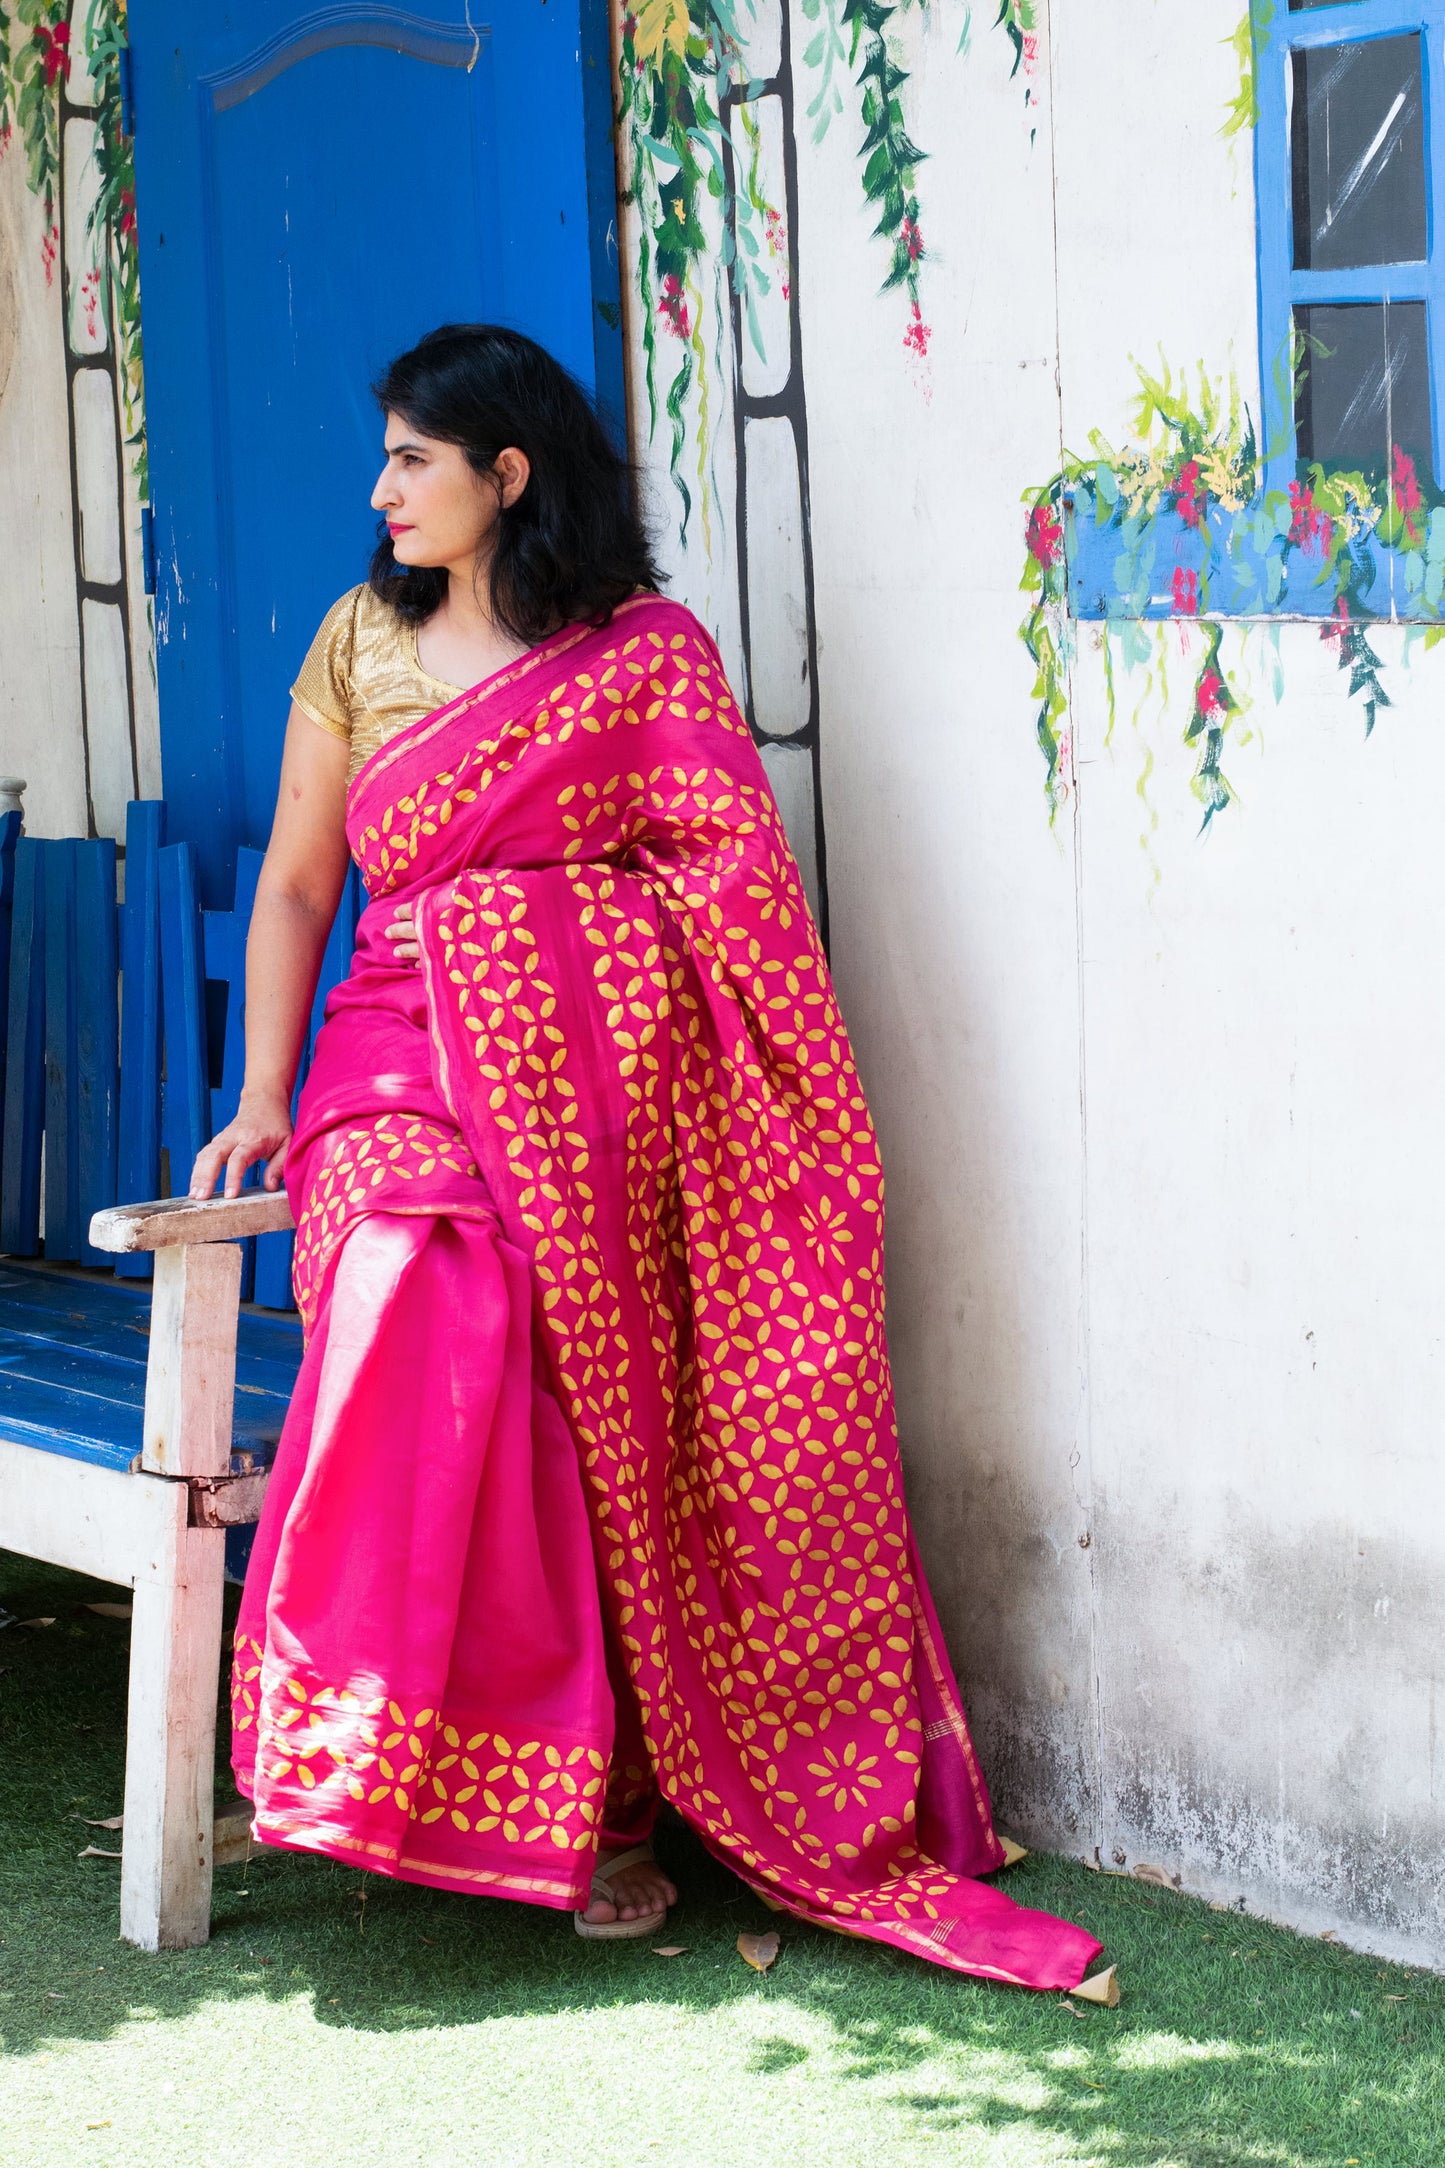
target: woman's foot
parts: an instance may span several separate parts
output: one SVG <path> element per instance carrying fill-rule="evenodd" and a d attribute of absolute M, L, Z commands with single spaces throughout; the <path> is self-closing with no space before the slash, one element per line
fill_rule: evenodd
<path fill-rule="evenodd" d="M 678 1891 L 654 1860 L 644 1858 L 625 1868 L 609 1881 L 610 1901 L 594 1899 L 582 1916 L 587 1924 L 595 1925 L 641 1918 L 660 1913 L 677 1901 Z M 599 1848 L 596 1865 L 600 1870 L 633 1846 L 616 1846 Z"/>

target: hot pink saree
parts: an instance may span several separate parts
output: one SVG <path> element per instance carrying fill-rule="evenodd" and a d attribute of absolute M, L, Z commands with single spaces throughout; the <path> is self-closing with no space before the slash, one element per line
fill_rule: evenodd
<path fill-rule="evenodd" d="M 330 1000 L 286 1175 L 298 1221 L 295 1286 L 309 1341 L 248 1577 L 236 1641 L 234 1761 L 261 1836 L 418 1881 L 563 1906 L 585 1904 L 596 1845 L 645 1833 L 659 1790 L 741 1878 L 786 1911 L 971 1973 L 1040 1989 L 1076 1987 L 1100 1948 L 1091 1937 L 978 1881 L 1004 1859 L 904 1507 L 883 1324 L 882 1189 L 877 1148 L 828 974 L 769 788 L 709 636 L 680 605 L 639 595 L 601 629 L 573 627 L 386 744 L 355 779 L 347 830 L 370 895 L 349 980 Z M 380 929 L 407 898 L 415 905 L 423 968 L 397 968 Z"/>

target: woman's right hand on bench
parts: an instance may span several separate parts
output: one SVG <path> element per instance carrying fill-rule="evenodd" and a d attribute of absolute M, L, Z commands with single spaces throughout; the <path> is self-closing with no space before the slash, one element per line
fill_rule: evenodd
<path fill-rule="evenodd" d="M 236 1117 L 196 1156 L 188 1193 L 194 1200 L 211 1197 L 224 1170 L 224 1195 L 228 1198 L 240 1197 L 245 1171 L 257 1161 L 265 1161 L 263 1187 L 271 1192 L 280 1188 L 292 1130 L 289 1095 L 261 1089 L 243 1090 Z"/>

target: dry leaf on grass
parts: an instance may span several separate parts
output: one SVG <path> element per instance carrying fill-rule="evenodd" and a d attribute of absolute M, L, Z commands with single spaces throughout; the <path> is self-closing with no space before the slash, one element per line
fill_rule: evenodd
<path fill-rule="evenodd" d="M 122 1859 L 122 1853 L 117 1850 L 107 1850 L 89 1845 L 76 1855 L 79 1859 L 92 1858 L 99 1858 L 117 1860 Z"/>
<path fill-rule="evenodd" d="M 739 1953 L 750 1967 L 760 1973 L 765 1973 L 777 1959 L 780 1947 L 780 1938 L 776 1930 L 760 1935 L 744 1932 L 739 1934 L 736 1945 Z"/>
<path fill-rule="evenodd" d="M 651 1954 L 664 1958 L 674 1958 L 687 1953 L 687 1946 L 662 1946 L 653 1948 Z"/>
<path fill-rule="evenodd" d="M 1133 1877 L 1137 1880 L 1168 1889 L 1178 1888 L 1178 1877 L 1171 1876 L 1166 1869 L 1158 1865 L 1142 1862 L 1134 1866 Z"/>
<path fill-rule="evenodd" d="M 87 1602 L 81 1607 L 94 1614 L 105 1618 L 129 1620 L 133 1615 L 133 1605 L 108 1602 Z"/>
<path fill-rule="evenodd" d="M 1086 2021 L 1086 2013 L 1078 2008 L 1067 1996 L 1062 1996 L 1061 2001 L 1061 2006 L 1078 2020 Z"/>
<path fill-rule="evenodd" d="M 52 1627 L 56 1622 L 56 1618 L 52 1616 L 42 1616 L 20 1621 L 19 1625 L 26 1628 L 45 1628 Z"/>
<path fill-rule="evenodd" d="M 114 1832 L 122 1830 L 123 1824 L 123 1815 L 118 1815 L 107 1818 L 99 1819 L 81 1818 L 86 1826 Z"/>
<path fill-rule="evenodd" d="M 1318 1939 L 1325 1942 L 1330 1942 L 1336 1939 L 1336 1930 L 1326 1930 L 1321 1932 Z"/>

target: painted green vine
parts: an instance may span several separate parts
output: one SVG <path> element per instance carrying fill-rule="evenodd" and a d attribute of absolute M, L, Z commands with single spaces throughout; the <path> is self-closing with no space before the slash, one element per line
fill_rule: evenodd
<path fill-rule="evenodd" d="M 730 88 L 744 94 L 738 107 L 746 139 L 751 128 L 746 36 L 731 0 L 641 0 L 623 16 L 618 119 L 628 149 L 632 198 L 640 215 L 639 286 L 647 393 L 653 433 L 665 418 L 670 434 L 670 469 L 682 503 L 682 535 L 687 536 L 697 486 L 703 522 L 708 518 L 709 368 L 721 343 L 722 277 L 733 281 L 749 338 L 763 351 L 757 303 L 787 271 L 788 243 L 781 206 L 769 201 L 760 183 L 755 135 L 730 184 L 720 102 Z M 932 332 L 923 314 L 922 281 L 926 257 L 916 173 L 926 156 L 911 135 L 904 105 L 909 78 L 896 43 L 897 18 L 913 5 L 923 12 L 934 0 L 799 0 L 807 35 L 800 57 L 813 85 L 805 110 L 815 143 L 856 98 L 862 196 L 888 254 L 881 292 L 901 292 L 907 305 L 901 344 L 914 363 L 926 363 Z M 1015 69 L 1031 76 L 1038 56 L 1037 0 L 1002 0 L 996 20 L 1015 48 Z M 691 481 L 683 466 L 691 418 L 695 419 L 696 471 Z M 719 258 L 708 233 L 715 220 L 723 229 Z"/>
<path fill-rule="evenodd" d="M 1087 457 L 1068 457 L 1048 484 L 1027 494 L 1023 588 L 1032 599 L 1020 633 L 1035 666 L 1036 734 L 1046 765 L 1045 788 L 1052 818 L 1067 794 L 1072 768 L 1067 680 L 1077 622 L 1095 621 L 1123 640 L 1126 665 L 1147 654 L 1149 622 L 1193 622 L 1202 636 L 1194 645 L 1195 684 L 1184 739 L 1198 754 L 1192 785 L 1205 827 L 1234 800 L 1222 763 L 1231 722 L 1245 705 L 1222 660 L 1223 627 L 1232 619 L 1300 618 L 1317 622 L 1363 712 L 1367 736 L 1389 699 L 1367 627 L 1392 617 L 1425 627 L 1427 641 L 1445 635 L 1445 497 L 1421 476 L 1410 453 L 1399 445 L 1371 471 L 1330 471 L 1308 463 L 1285 488 L 1263 488 L 1254 426 L 1235 388 L 1223 393 L 1202 375 L 1194 386 L 1163 369 L 1157 377 L 1142 371 L 1133 420 L 1141 441 L 1117 451 L 1096 431 Z"/>
<path fill-rule="evenodd" d="M 69 266 L 70 278 L 78 283 L 66 304 L 80 309 L 92 334 L 103 321 L 115 343 L 126 433 L 142 498 L 146 495 L 146 457 L 142 400 L 142 365 L 134 175 L 131 140 L 122 133 L 121 56 L 126 40 L 125 0 L 90 0 L 83 31 L 83 53 L 73 55 L 67 0 L 0 0 L 0 152 L 18 135 L 26 159 L 28 184 L 41 205 L 41 255 L 47 281 L 52 281 L 59 248 L 56 196 L 60 167 L 60 91 L 77 57 L 93 84 L 97 194 L 88 223 L 95 259 L 87 267 Z"/>

